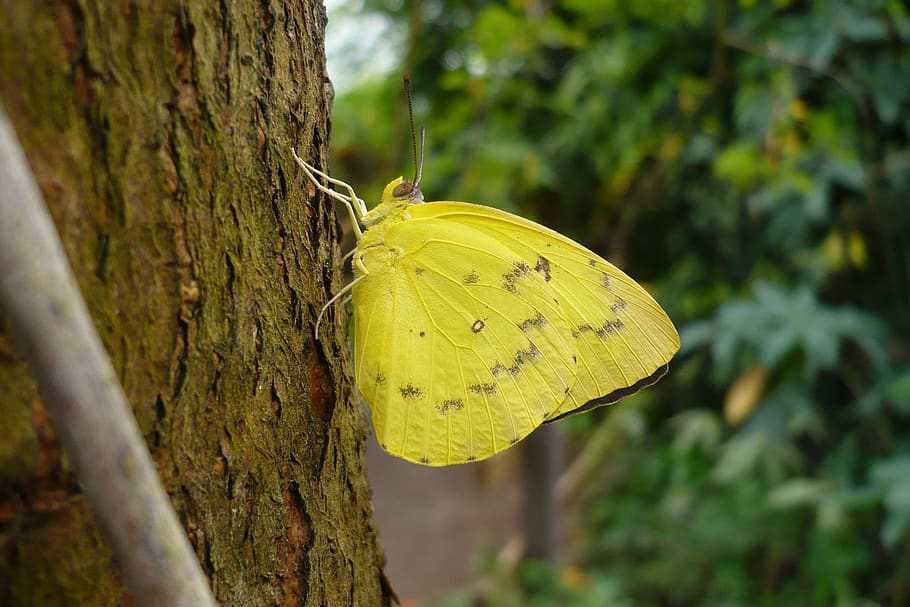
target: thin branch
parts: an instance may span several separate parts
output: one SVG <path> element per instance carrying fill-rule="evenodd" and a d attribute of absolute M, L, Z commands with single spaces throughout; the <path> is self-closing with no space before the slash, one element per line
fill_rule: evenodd
<path fill-rule="evenodd" d="M 210 607 L 216 606 L 192 549 L 158 477 L 112 365 L 95 330 L 42 197 L 4 109 L 0 108 L 0 301 L 7 314 L 10 327 L 30 365 L 58 435 L 78 477 L 86 499 L 116 559 L 136 603 L 141 606 Z"/>

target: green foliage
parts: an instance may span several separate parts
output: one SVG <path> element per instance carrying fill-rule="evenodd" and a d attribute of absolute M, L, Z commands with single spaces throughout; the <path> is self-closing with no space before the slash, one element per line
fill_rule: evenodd
<path fill-rule="evenodd" d="M 682 330 L 683 350 L 667 378 L 649 390 L 642 423 L 589 479 L 576 576 L 530 564 L 509 575 L 492 568 L 487 605 L 708 605 L 903 605 L 910 594 L 910 418 L 910 18 L 905 4 L 894 0 L 738 0 L 570 0 L 555 2 L 407 2 L 398 10 L 373 0 L 365 8 L 407 28 L 404 56 L 414 84 L 418 120 L 427 124 L 429 143 L 423 188 L 429 199 L 471 200 L 520 211 L 598 249 L 650 286 Z M 335 117 L 336 175 L 377 188 L 409 167 L 403 103 L 395 73 L 340 96 Z M 595 423 L 629 405 L 621 405 L 568 424 L 582 434 L 596 431 Z M 744 398 L 737 386 L 753 387 Z"/>

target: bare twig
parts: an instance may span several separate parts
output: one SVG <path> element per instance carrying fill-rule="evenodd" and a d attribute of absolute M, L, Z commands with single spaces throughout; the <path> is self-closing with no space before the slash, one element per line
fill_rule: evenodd
<path fill-rule="evenodd" d="M 214 607 L 214 601 L 192 549 L 158 477 L 118 380 L 92 323 L 50 217 L 6 113 L 0 107 L 0 302 L 8 315 L 9 324 L 30 365 L 62 443 L 80 481 L 85 496 L 113 552 L 136 603 L 142 606 Z"/>

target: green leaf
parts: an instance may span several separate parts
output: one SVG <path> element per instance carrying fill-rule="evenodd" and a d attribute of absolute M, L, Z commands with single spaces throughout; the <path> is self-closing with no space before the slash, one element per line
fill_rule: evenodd
<path fill-rule="evenodd" d="M 817 504 L 820 500 L 830 492 L 831 488 L 828 482 L 821 480 L 806 478 L 794 478 L 775 487 L 768 496 L 768 502 L 771 507 L 784 509 Z"/>
<path fill-rule="evenodd" d="M 879 462 L 874 465 L 871 472 L 872 483 L 879 488 L 883 495 L 883 501 L 887 514 L 881 530 L 882 541 L 888 547 L 893 548 L 900 542 L 905 534 L 910 523 L 910 455 L 903 455 L 890 458 Z"/>

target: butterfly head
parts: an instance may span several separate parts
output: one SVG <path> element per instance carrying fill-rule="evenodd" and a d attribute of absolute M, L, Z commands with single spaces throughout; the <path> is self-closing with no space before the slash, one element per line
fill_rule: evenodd
<path fill-rule="evenodd" d="M 417 204 L 425 202 L 422 192 L 415 183 L 399 177 L 391 182 L 386 186 L 382 196 L 381 202 L 383 203 L 396 205 L 401 204 Z"/>

